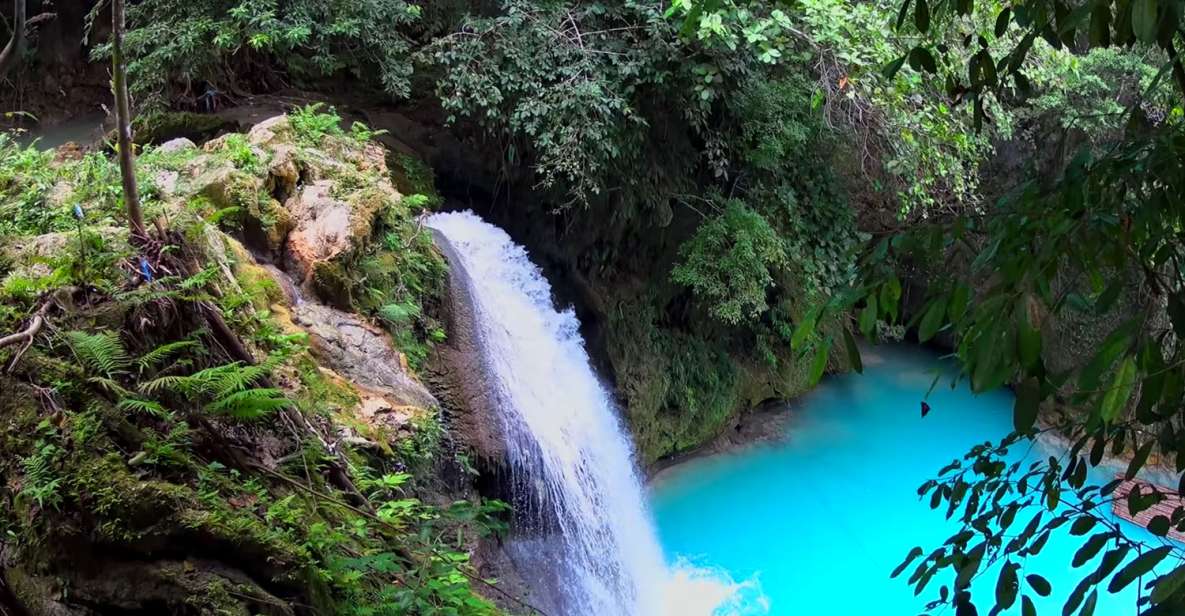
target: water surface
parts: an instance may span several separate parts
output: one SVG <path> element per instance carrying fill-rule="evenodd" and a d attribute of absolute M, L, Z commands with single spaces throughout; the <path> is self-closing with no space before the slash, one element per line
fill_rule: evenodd
<path fill-rule="evenodd" d="M 997 439 L 1010 432 L 1013 395 L 1004 390 L 974 396 L 964 385 L 952 390 L 948 378 L 929 395 L 930 413 L 923 420 L 919 404 L 939 371 L 951 378 L 955 373 L 951 364 L 924 350 L 878 347 L 867 352 L 865 374 L 830 378 L 812 393 L 790 405 L 786 442 L 688 462 L 660 476 L 652 488 L 652 504 L 665 554 L 671 559 L 684 559 L 760 586 L 761 597 L 752 592 L 738 613 L 912 616 L 925 612 L 925 604 L 949 578 L 935 579 L 919 599 L 903 579 L 890 580 L 889 574 L 915 544 L 930 552 L 959 528 L 916 496 L 917 487 L 976 443 Z M 1082 539 L 1063 534 L 1055 534 L 1040 555 L 1029 559 L 1022 573 L 1040 573 L 1052 582 L 1055 591 L 1048 600 L 1032 595 L 1041 614 L 1060 614 L 1064 598 L 1097 564 L 1097 560 L 1075 570 L 1069 564 Z M 1101 591 L 1096 614 L 1107 616 L 1135 615 L 1135 583 L 1119 596 Z M 981 614 L 990 613 L 997 570 L 981 575 L 971 589 Z M 1016 525 L 1027 524 L 1035 509 L 1018 514 Z M 1048 455 L 1018 447 L 1016 455 Z M 953 614 L 952 608 L 939 608 L 930 614 Z M 1145 530 L 1128 528 L 1151 540 Z M 1020 614 L 1019 600 L 1010 614 Z"/>

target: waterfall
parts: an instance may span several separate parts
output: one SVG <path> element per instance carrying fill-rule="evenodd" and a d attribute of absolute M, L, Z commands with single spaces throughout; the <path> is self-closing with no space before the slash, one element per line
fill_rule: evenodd
<path fill-rule="evenodd" d="M 667 574 L 632 453 L 630 438 L 619 422 L 610 396 L 592 369 L 573 309 L 555 310 L 549 284 L 522 247 L 515 244 L 503 230 L 486 223 L 471 212 L 435 214 L 426 223 L 447 239 L 468 280 L 482 359 L 492 397 L 502 419 L 515 488 L 516 527 L 525 523 L 526 546 L 554 556 L 565 614 L 607 616 L 648 616 L 662 614 Z"/>

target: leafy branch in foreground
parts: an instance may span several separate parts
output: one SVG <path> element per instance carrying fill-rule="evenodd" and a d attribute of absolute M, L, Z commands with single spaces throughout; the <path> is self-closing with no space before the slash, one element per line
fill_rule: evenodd
<path fill-rule="evenodd" d="M 1185 596 L 1185 548 L 1179 544 L 1140 542 L 1113 521 L 1111 511 L 1121 482 L 1089 479 L 1090 469 L 1101 466 L 1106 454 L 1129 461 L 1122 479 L 1137 479 L 1145 468 L 1181 476 L 1176 492 L 1185 490 L 1185 421 L 1181 398 L 1185 387 L 1185 349 L 1177 342 L 1185 333 L 1185 245 L 1178 239 L 1185 217 L 1185 128 L 1178 122 L 1151 132 L 1130 132 L 1123 144 L 1097 158 L 1084 149 L 1057 182 L 1031 181 L 984 213 L 937 221 L 879 241 L 864 261 L 865 285 L 833 297 L 818 312 L 844 313 L 862 304 L 857 322 L 866 337 L 874 338 L 878 321 L 897 322 L 901 316 L 899 272 L 911 263 L 947 263 L 927 285 L 926 300 L 907 323 L 924 343 L 946 332 L 972 391 L 981 392 L 1015 383 L 1014 432 L 995 445 L 980 445 L 918 490 L 936 508 L 946 503 L 948 518 L 961 511 L 962 530 L 923 559 L 908 580 L 919 593 L 944 569 L 954 578 L 931 606 L 969 601 L 963 592 L 973 577 L 993 563 L 1002 563 L 995 607 L 1006 610 L 1016 599 L 1015 579 L 1025 557 L 1039 552 L 1053 531 L 1070 522 L 1070 535 L 1082 535 L 1095 525 L 1108 529 L 1087 540 L 1072 563 L 1076 568 L 1092 560 L 1103 547 L 1111 545 L 1099 565 L 1068 595 L 1063 613 L 1091 613 L 1100 586 L 1113 593 L 1128 586 L 1133 571 L 1155 574 L 1141 589 L 1142 614 L 1178 613 Z M 1185 508 L 1166 488 L 1149 487 L 1132 489 L 1114 506 L 1132 517 L 1165 502 L 1172 510 L 1148 527 L 1156 536 L 1185 531 Z M 1086 359 L 1064 368 L 1047 364 L 1046 346 L 1057 342 L 1057 323 L 1086 321 L 1106 327 Z M 1046 431 L 1073 443 L 1058 456 L 1023 467 L 1008 451 Z M 1019 512 L 1039 511 L 1019 535 L 1007 534 Z M 810 317 L 797 325 L 800 339 L 814 326 Z"/>

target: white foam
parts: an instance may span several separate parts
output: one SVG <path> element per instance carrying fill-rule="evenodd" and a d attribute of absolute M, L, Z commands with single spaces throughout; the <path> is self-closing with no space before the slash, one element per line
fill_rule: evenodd
<path fill-rule="evenodd" d="M 757 574 L 743 581 L 735 581 L 727 571 L 721 568 L 694 564 L 688 559 L 680 558 L 671 569 L 664 590 L 664 607 L 663 616 L 761 616 L 769 613 L 770 607 L 769 597 L 763 591 Z"/>

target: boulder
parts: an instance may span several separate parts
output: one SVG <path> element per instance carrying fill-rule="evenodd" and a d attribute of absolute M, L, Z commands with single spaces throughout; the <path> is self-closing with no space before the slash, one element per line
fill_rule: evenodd
<path fill-rule="evenodd" d="M 184 137 L 178 137 L 165 142 L 158 147 L 158 151 L 164 153 L 173 153 L 188 150 L 194 150 L 198 148 L 195 143 L 189 139 Z"/>
<path fill-rule="evenodd" d="M 289 260 L 289 268 L 300 281 L 307 283 L 316 262 L 331 260 L 350 248 L 356 239 L 354 232 L 355 225 L 367 227 L 359 232 L 369 233 L 369 220 L 354 220 L 354 211 L 351 205 L 333 196 L 334 184 L 328 180 L 321 180 L 312 184 L 301 187 L 293 197 L 285 204 L 285 208 L 295 221 L 294 228 L 287 239 L 287 256 Z"/>

